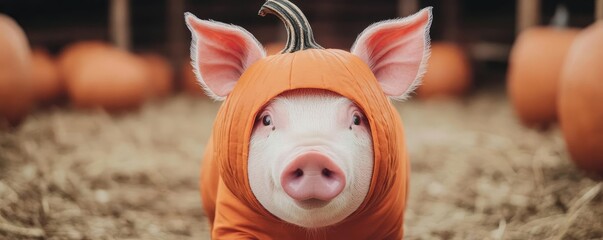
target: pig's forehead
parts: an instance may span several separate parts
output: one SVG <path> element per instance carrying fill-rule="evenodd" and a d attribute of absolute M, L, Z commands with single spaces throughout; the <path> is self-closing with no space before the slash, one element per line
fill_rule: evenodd
<path fill-rule="evenodd" d="M 339 94 L 331 91 L 320 89 L 296 89 L 283 92 L 268 102 L 264 108 L 271 108 L 285 109 L 286 111 L 294 113 L 299 112 L 303 113 L 310 112 L 323 112 L 323 114 L 330 113 L 336 113 L 335 110 L 342 109 L 347 109 L 351 107 L 358 107 L 358 105 L 350 99 Z"/>
<path fill-rule="evenodd" d="M 343 103 L 351 103 L 351 100 L 335 92 L 322 89 L 305 88 L 301 89 L 288 90 L 282 93 L 273 98 L 270 102 L 288 104 L 292 103 L 305 103 L 316 102 L 321 100 L 330 102 Z"/>

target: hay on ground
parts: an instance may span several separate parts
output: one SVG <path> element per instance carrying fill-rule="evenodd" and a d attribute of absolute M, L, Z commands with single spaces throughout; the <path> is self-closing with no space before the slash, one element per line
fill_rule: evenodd
<path fill-rule="evenodd" d="M 0 239 L 34 239 L 40 237 L 48 239 L 208 239 L 208 226 L 201 207 L 198 186 L 199 163 L 219 104 L 183 96 L 178 96 L 163 102 L 151 103 L 140 110 L 122 115 L 110 115 L 103 112 L 66 109 L 52 109 L 32 115 L 16 131 L 0 131 Z M 463 100 L 411 101 L 397 105 L 404 121 L 408 148 L 412 163 L 411 188 L 405 222 L 407 239 L 603 239 L 603 201 L 601 184 L 588 178 L 570 163 L 561 134 L 557 127 L 542 131 L 527 129 L 518 123 L 506 99 L 500 93 L 482 92 Z"/>

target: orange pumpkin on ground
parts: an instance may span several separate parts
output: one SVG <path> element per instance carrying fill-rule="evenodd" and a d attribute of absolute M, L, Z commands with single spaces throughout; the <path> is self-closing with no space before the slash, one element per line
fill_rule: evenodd
<path fill-rule="evenodd" d="M 95 54 L 95 52 L 107 50 L 113 47 L 107 43 L 100 41 L 83 41 L 71 44 L 64 48 L 58 58 L 59 69 L 60 73 L 65 80 L 70 79 L 70 74 L 72 74 L 74 69 L 80 63 L 82 59 Z"/>
<path fill-rule="evenodd" d="M 173 69 L 169 62 L 163 57 L 159 55 L 155 54 L 145 54 L 141 56 L 145 60 L 149 72 L 151 91 L 150 95 L 153 97 L 163 97 L 168 96 L 172 92 L 173 88 Z"/>
<path fill-rule="evenodd" d="M 66 75 L 69 95 L 75 107 L 90 108 L 100 107 L 110 111 L 118 111 L 136 108 L 142 105 L 145 100 L 149 97 L 152 86 L 147 65 L 143 59 L 130 53 L 111 47 L 106 47 L 101 49 L 97 49 L 79 57 L 77 63 L 72 65 L 69 74 Z"/>
<path fill-rule="evenodd" d="M 458 44 L 442 42 L 440 43 L 433 43 L 431 47 L 431 55 L 427 66 L 427 70 L 423 78 L 422 84 L 418 87 L 417 92 L 418 97 L 423 98 L 430 98 L 438 96 L 461 96 L 467 92 L 471 85 L 472 79 L 472 72 L 469 60 L 464 51 Z"/>
<path fill-rule="evenodd" d="M 65 92 L 65 86 L 59 72 L 58 65 L 50 54 L 46 50 L 37 48 L 32 51 L 32 80 L 35 93 L 37 100 L 43 103 L 50 103 L 56 100 Z"/>
<path fill-rule="evenodd" d="M 520 119 L 525 125 L 535 127 L 544 127 L 553 122 L 557 119 L 557 98 L 560 72 L 565 59 L 571 44 L 579 32 L 577 29 L 569 29 L 546 27 L 535 27 L 527 30 L 521 33 L 514 44 L 509 61 L 507 85 L 508 95 L 515 110 Z"/>
<path fill-rule="evenodd" d="M 600 20 L 580 33 L 572 45 L 570 49 L 562 71 L 560 85 L 558 114 L 559 113 L 560 124 L 570 155 L 577 166 L 590 173 L 596 173 L 603 176 L 603 64 L 603 20 Z"/>
<path fill-rule="evenodd" d="M 23 31 L 13 19 L 5 15 L 0 14 L 0 96 L 0 120 L 4 119 L 13 124 L 17 123 L 27 114 L 34 104 L 34 94 L 31 81 L 31 54 L 28 41 Z"/>

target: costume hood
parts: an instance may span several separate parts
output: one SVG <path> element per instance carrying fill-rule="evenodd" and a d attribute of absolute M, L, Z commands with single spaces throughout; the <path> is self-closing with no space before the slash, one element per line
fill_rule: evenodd
<path fill-rule="evenodd" d="M 285 230 L 287 224 L 278 219 L 261 206 L 251 191 L 247 171 L 247 163 L 250 138 L 256 116 L 269 101 L 282 93 L 297 89 L 320 89 L 335 92 L 355 102 L 365 113 L 370 127 L 373 142 L 374 164 L 370 187 L 367 195 L 360 207 L 351 215 L 338 225 L 352 236 L 363 236 L 353 230 L 366 230 L 366 226 L 374 226 L 380 222 L 384 226 L 376 231 L 385 231 L 389 227 L 394 228 L 401 225 L 407 191 L 408 165 L 401 123 L 398 113 L 389 101 L 369 68 L 362 60 L 346 51 L 330 49 L 326 50 L 311 49 L 301 51 L 271 56 L 254 63 L 242 76 L 220 109 L 213 130 L 213 149 L 214 159 L 217 163 L 223 183 L 230 191 L 230 197 L 235 199 L 222 199 L 232 207 L 234 212 L 241 211 L 254 216 L 247 220 L 241 219 L 230 221 L 227 225 L 242 221 L 254 221 L 247 224 L 255 224 L 265 222 L 269 225 L 255 227 L 269 229 L 274 229 L 274 224 L 282 223 Z M 298 232 L 299 227 L 292 227 L 285 233 Z M 258 219 L 268 218 L 268 221 L 258 221 Z M 347 227 L 346 223 L 354 223 Z"/>

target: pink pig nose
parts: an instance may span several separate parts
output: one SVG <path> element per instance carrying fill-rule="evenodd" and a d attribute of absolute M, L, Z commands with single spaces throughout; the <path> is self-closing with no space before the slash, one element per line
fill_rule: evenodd
<path fill-rule="evenodd" d="M 333 161 L 323 154 L 316 152 L 309 152 L 301 155 L 291 162 L 285 169 L 281 177 L 281 183 L 284 190 L 291 198 L 300 201 L 311 199 L 315 199 L 328 201 L 336 197 L 343 189 L 345 185 L 345 177 L 342 171 Z"/>

